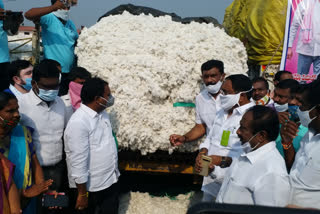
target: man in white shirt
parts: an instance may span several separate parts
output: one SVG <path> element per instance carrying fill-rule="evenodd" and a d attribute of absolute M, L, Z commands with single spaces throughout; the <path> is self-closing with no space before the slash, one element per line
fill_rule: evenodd
<path fill-rule="evenodd" d="M 320 77 L 312 83 L 307 85 L 304 91 L 301 93 L 296 94 L 296 98 L 301 105 L 298 110 L 298 114 L 302 125 L 310 129 L 300 143 L 300 148 L 297 153 L 295 151 L 292 145 L 293 140 L 296 135 L 298 129 L 298 125 L 291 121 L 289 121 L 281 127 L 281 131 L 282 143 L 287 145 L 289 147 L 285 152 L 287 166 L 290 170 L 291 195 L 291 199 L 290 203 L 297 206 L 315 208 L 320 209 L 320 130 Z"/>
<path fill-rule="evenodd" d="M 286 206 L 289 200 L 290 190 L 289 178 L 284 160 L 280 154 L 276 147 L 275 140 L 279 133 L 279 122 L 277 114 L 273 109 L 262 106 L 254 106 L 247 111 L 240 122 L 240 126 L 237 132 L 242 144 L 249 144 L 250 148 L 249 152 L 240 156 L 239 158 L 233 160 L 231 165 L 225 175 L 223 183 L 218 195 L 216 202 L 221 203 L 254 205 L 275 206 Z"/>
<path fill-rule="evenodd" d="M 32 90 L 28 93 L 21 95 L 19 102 L 21 118 L 20 125 L 31 127 L 34 131 L 32 136 L 36 150 L 36 154 L 43 169 L 45 179 L 53 179 L 54 181 L 52 186 L 52 190 L 63 191 L 63 186 L 66 170 L 65 163 L 63 159 L 63 143 L 62 138 L 64 129 L 66 125 L 65 106 L 62 100 L 57 96 L 59 88 L 59 70 L 56 65 L 47 61 L 43 61 L 33 69 Z"/>
<path fill-rule="evenodd" d="M 189 142 L 196 140 L 200 138 L 206 134 L 208 135 L 211 127 L 215 121 L 216 113 L 220 108 L 220 101 L 219 96 L 220 88 L 224 79 L 225 75 L 224 70 L 224 65 L 222 61 L 216 60 L 211 60 L 206 62 L 201 66 L 202 78 L 205 88 L 201 92 L 196 98 L 196 125 L 188 132 L 183 136 L 175 134 L 170 136 L 170 143 L 174 146 L 178 146 L 184 143 Z"/>
<path fill-rule="evenodd" d="M 202 155 L 207 155 L 212 156 L 214 155 L 212 164 L 216 165 L 214 172 L 214 175 L 210 175 L 204 178 L 201 190 L 204 192 L 203 201 L 213 201 L 217 195 L 221 186 L 224 174 L 225 167 L 230 165 L 232 158 L 240 156 L 244 152 L 245 148 L 241 143 L 239 138 L 236 133 L 239 126 L 239 123 L 244 113 L 251 107 L 255 105 L 254 103 L 250 102 L 252 86 L 250 79 L 247 76 L 239 74 L 240 75 L 232 75 L 226 78 L 221 88 L 221 93 L 220 97 L 222 109 L 218 112 L 214 123 L 208 136 L 200 146 L 200 151 L 196 160 L 196 170 L 200 172 L 201 170 L 201 159 Z"/>
<path fill-rule="evenodd" d="M 113 105 L 114 99 L 110 92 L 108 83 L 99 78 L 93 78 L 86 81 L 83 86 L 81 93 L 81 97 L 82 103 L 80 107 L 72 116 L 68 124 L 64 135 L 68 169 L 71 173 L 69 180 L 70 185 L 76 184 L 78 190 L 78 194 L 75 208 L 81 210 L 88 207 L 88 213 L 118 213 L 119 195 L 118 179 L 120 175 L 118 168 L 118 158 L 116 142 L 113 137 L 111 124 L 109 116 L 105 110 L 108 107 Z"/>
<path fill-rule="evenodd" d="M 297 33 L 300 27 L 298 42 L 296 51 L 298 54 L 298 65 L 297 72 L 301 75 L 310 73 L 309 72 L 311 64 L 313 64 L 313 73 L 317 75 L 320 73 L 320 25 L 320 0 L 304 0 L 299 3 L 297 8 L 292 22 L 290 28 L 289 40 L 288 47 L 287 58 L 291 59 L 293 55 L 292 47 Z"/>
<path fill-rule="evenodd" d="M 31 90 L 32 86 L 31 84 L 32 78 L 33 67 L 29 61 L 23 60 L 18 60 L 11 62 L 8 67 L 8 71 L 10 83 L 9 89 L 5 90 L 5 91 L 13 94 L 19 99 L 19 97 L 23 94 L 27 93 Z"/>

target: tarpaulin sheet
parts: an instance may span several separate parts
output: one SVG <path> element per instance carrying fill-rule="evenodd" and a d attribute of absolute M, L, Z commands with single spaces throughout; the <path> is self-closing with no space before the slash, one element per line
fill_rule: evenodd
<path fill-rule="evenodd" d="M 261 65 L 272 64 L 280 64 L 282 53 L 282 44 L 285 31 L 287 7 L 287 0 L 234 0 L 232 4 L 226 9 L 223 25 L 229 35 L 239 38 L 245 45 L 247 50 L 249 62 L 257 63 Z"/>

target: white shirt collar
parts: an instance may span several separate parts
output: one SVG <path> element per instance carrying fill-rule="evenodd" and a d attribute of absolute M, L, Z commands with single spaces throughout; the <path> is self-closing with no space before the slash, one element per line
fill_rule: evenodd
<path fill-rule="evenodd" d="M 99 115 L 98 114 L 98 113 L 90 108 L 84 104 L 81 103 L 81 104 L 80 108 L 85 112 L 91 117 L 93 118 Z"/>
<path fill-rule="evenodd" d="M 314 131 L 313 132 L 310 128 L 308 132 L 307 135 L 308 133 L 309 142 L 313 140 L 315 139 L 313 138 L 320 138 L 320 132 L 319 134 L 315 134 Z"/>
<path fill-rule="evenodd" d="M 11 83 L 9 87 L 9 88 L 13 94 L 17 97 L 22 95 L 22 93 L 15 88 Z"/>
<path fill-rule="evenodd" d="M 249 103 L 238 107 L 233 110 L 233 114 L 235 110 L 236 111 L 240 113 L 239 114 L 243 115 L 249 108 L 255 105 L 254 103 L 250 102 Z"/>
<path fill-rule="evenodd" d="M 276 145 L 275 141 L 272 141 L 255 150 L 251 152 L 242 155 L 240 156 L 245 157 L 252 163 L 250 164 L 254 164 L 257 161 L 264 156 L 264 154 L 269 152 L 275 148 L 276 146 Z"/>
<path fill-rule="evenodd" d="M 35 93 L 32 88 L 29 93 L 30 95 L 31 100 L 32 98 L 32 102 L 36 104 L 37 105 L 38 105 L 43 102 L 46 102 L 42 100 L 35 94 Z"/>

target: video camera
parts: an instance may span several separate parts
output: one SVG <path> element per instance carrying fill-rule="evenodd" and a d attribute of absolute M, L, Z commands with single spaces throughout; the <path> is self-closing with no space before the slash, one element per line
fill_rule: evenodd
<path fill-rule="evenodd" d="M 23 12 L 18 12 L 6 11 L 4 14 L 5 18 L 3 21 L 3 30 L 7 32 L 8 35 L 13 36 L 11 35 L 16 35 L 18 32 L 20 24 L 22 23 L 24 19 L 23 16 Z"/>

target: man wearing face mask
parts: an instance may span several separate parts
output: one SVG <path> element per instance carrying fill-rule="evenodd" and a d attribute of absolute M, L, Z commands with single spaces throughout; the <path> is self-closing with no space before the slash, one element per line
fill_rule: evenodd
<path fill-rule="evenodd" d="M 118 213 L 119 198 L 118 200 L 119 192 L 118 179 L 120 175 L 118 168 L 118 161 L 117 146 L 112 134 L 112 129 L 109 115 L 105 110 L 114 104 L 114 98 L 111 94 L 108 83 L 99 78 L 92 78 L 85 82 L 81 91 L 81 97 L 82 103 L 79 109 L 71 117 L 66 129 L 64 137 L 65 143 L 65 150 L 67 157 L 67 164 L 70 172 L 69 181 L 70 187 L 77 187 L 77 198 L 75 204 L 75 210 L 81 210 L 88 208 L 88 213 Z"/>
<path fill-rule="evenodd" d="M 57 96 L 59 88 L 59 70 L 56 65 L 47 61 L 43 61 L 38 65 L 34 67 L 32 79 L 32 90 L 28 93 L 22 95 L 19 100 L 19 109 L 21 116 L 21 124 L 35 129 L 32 136 L 36 150 L 36 154 L 43 169 L 45 179 L 51 179 L 55 181 L 49 189 L 59 191 L 63 191 L 63 183 L 65 178 L 66 168 L 63 158 L 63 143 L 62 138 L 64 129 L 67 123 L 65 106 L 61 98 Z"/>
<path fill-rule="evenodd" d="M 298 110 L 298 114 L 302 125 L 306 126 L 310 129 L 301 141 L 301 146 L 298 152 L 295 151 L 292 145 L 292 141 L 296 135 L 298 129 L 298 125 L 291 121 L 285 124 L 281 129 L 282 143 L 288 145 L 289 149 L 285 151 L 287 166 L 290 171 L 291 195 L 291 199 L 290 203 L 297 206 L 315 208 L 320 209 L 320 163 L 320 106 L 320 80 L 319 78 L 312 83 L 307 85 L 303 93 L 296 94 L 296 98 L 301 104 Z"/>
<path fill-rule="evenodd" d="M 221 86 L 225 76 L 224 69 L 224 65 L 222 61 L 216 60 L 211 60 L 206 62 L 201 66 L 202 78 L 205 88 L 201 92 L 196 98 L 196 124 L 189 132 L 182 136 L 180 135 L 174 134 L 170 136 L 170 143 L 174 146 L 179 146 L 184 143 L 196 140 L 200 138 L 206 134 L 208 135 L 211 127 L 215 120 L 216 113 L 220 108 L 220 101 L 219 94 Z"/>
<path fill-rule="evenodd" d="M 85 81 L 91 78 L 91 73 L 86 70 L 85 68 L 79 67 L 74 67 L 71 71 L 69 75 L 69 84 L 68 92 L 67 94 L 61 97 L 61 98 L 64 102 L 66 106 L 67 113 L 67 117 L 70 118 L 73 113 L 79 108 L 81 103 L 81 99 L 80 94 L 81 94 L 81 90 Z"/>
<path fill-rule="evenodd" d="M 288 113 L 289 107 L 289 102 L 291 98 L 291 94 L 293 94 L 299 86 L 299 84 L 296 80 L 290 79 L 285 79 L 287 80 L 280 81 L 276 87 L 274 91 L 274 99 L 273 97 L 274 103 L 274 107 L 278 113 L 279 117 L 280 124 L 284 124 L 285 122 L 289 120 L 289 111 Z"/>
<path fill-rule="evenodd" d="M 11 93 L 15 95 L 18 99 L 21 95 L 26 93 L 30 91 L 32 87 L 31 83 L 32 77 L 33 67 L 29 61 L 23 60 L 17 60 L 12 62 L 11 62 L 8 68 L 10 83 L 9 89 L 6 89 L 5 92 Z"/>
<path fill-rule="evenodd" d="M 220 98 L 222 109 L 218 112 L 216 118 L 208 136 L 200 146 L 200 151 L 197 157 L 196 162 L 195 170 L 199 172 L 202 170 L 201 161 L 202 155 L 212 156 L 212 164 L 215 165 L 214 170 L 211 175 L 203 178 L 202 191 L 204 192 L 203 201 L 213 201 L 215 198 L 221 186 L 225 170 L 224 168 L 230 165 L 232 158 L 240 156 L 247 148 L 242 146 L 236 132 L 239 126 L 239 123 L 244 113 L 251 107 L 255 105 L 254 103 L 250 102 L 252 86 L 250 79 L 244 75 L 239 74 L 228 76 L 222 85 Z"/>
<path fill-rule="evenodd" d="M 277 114 L 273 109 L 262 106 L 254 106 L 246 112 L 240 122 L 240 126 L 237 132 L 242 144 L 250 143 L 251 151 L 245 154 L 234 160 L 225 175 L 224 180 L 216 201 L 218 203 L 257 205 L 272 206 L 286 206 L 289 200 L 290 192 L 289 176 L 283 159 L 276 148 L 275 140 L 279 133 L 279 122 Z"/>
<path fill-rule="evenodd" d="M 270 97 L 269 85 L 267 80 L 262 77 L 259 77 L 253 80 L 253 87 L 252 98 L 256 105 L 271 106 L 273 105 L 273 101 Z"/>
<path fill-rule="evenodd" d="M 288 120 L 284 122 L 284 124 L 290 121 L 298 125 L 298 130 L 297 135 L 293 140 L 292 146 L 296 152 L 298 151 L 300 147 L 300 143 L 303 137 L 304 137 L 308 130 L 308 128 L 300 124 L 301 123 L 299 118 L 297 114 L 297 110 L 301 104 L 295 99 L 296 94 L 300 94 L 303 93 L 306 87 L 304 84 L 300 84 L 302 85 L 298 85 L 298 87 L 294 87 L 290 89 L 290 98 L 288 101 L 288 111 L 289 115 Z M 280 134 L 276 140 L 276 144 L 277 148 L 282 156 L 285 157 L 285 150 L 288 150 L 289 148 L 287 145 L 282 143 L 281 135 Z"/>
<path fill-rule="evenodd" d="M 74 54 L 75 43 L 78 38 L 78 34 L 76 28 L 74 24 L 69 18 L 69 13 L 70 5 L 68 5 L 59 0 L 51 0 L 52 5 L 48 7 L 36 8 L 31 9 L 25 13 L 25 17 L 30 20 L 36 22 L 40 22 L 41 27 L 42 31 L 41 30 L 42 41 L 44 48 L 44 59 L 51 59 L 55 60 L 60 63 L 62 70 L 62 75 L 69 73 L 74 62 L 75 55 Z"/>

